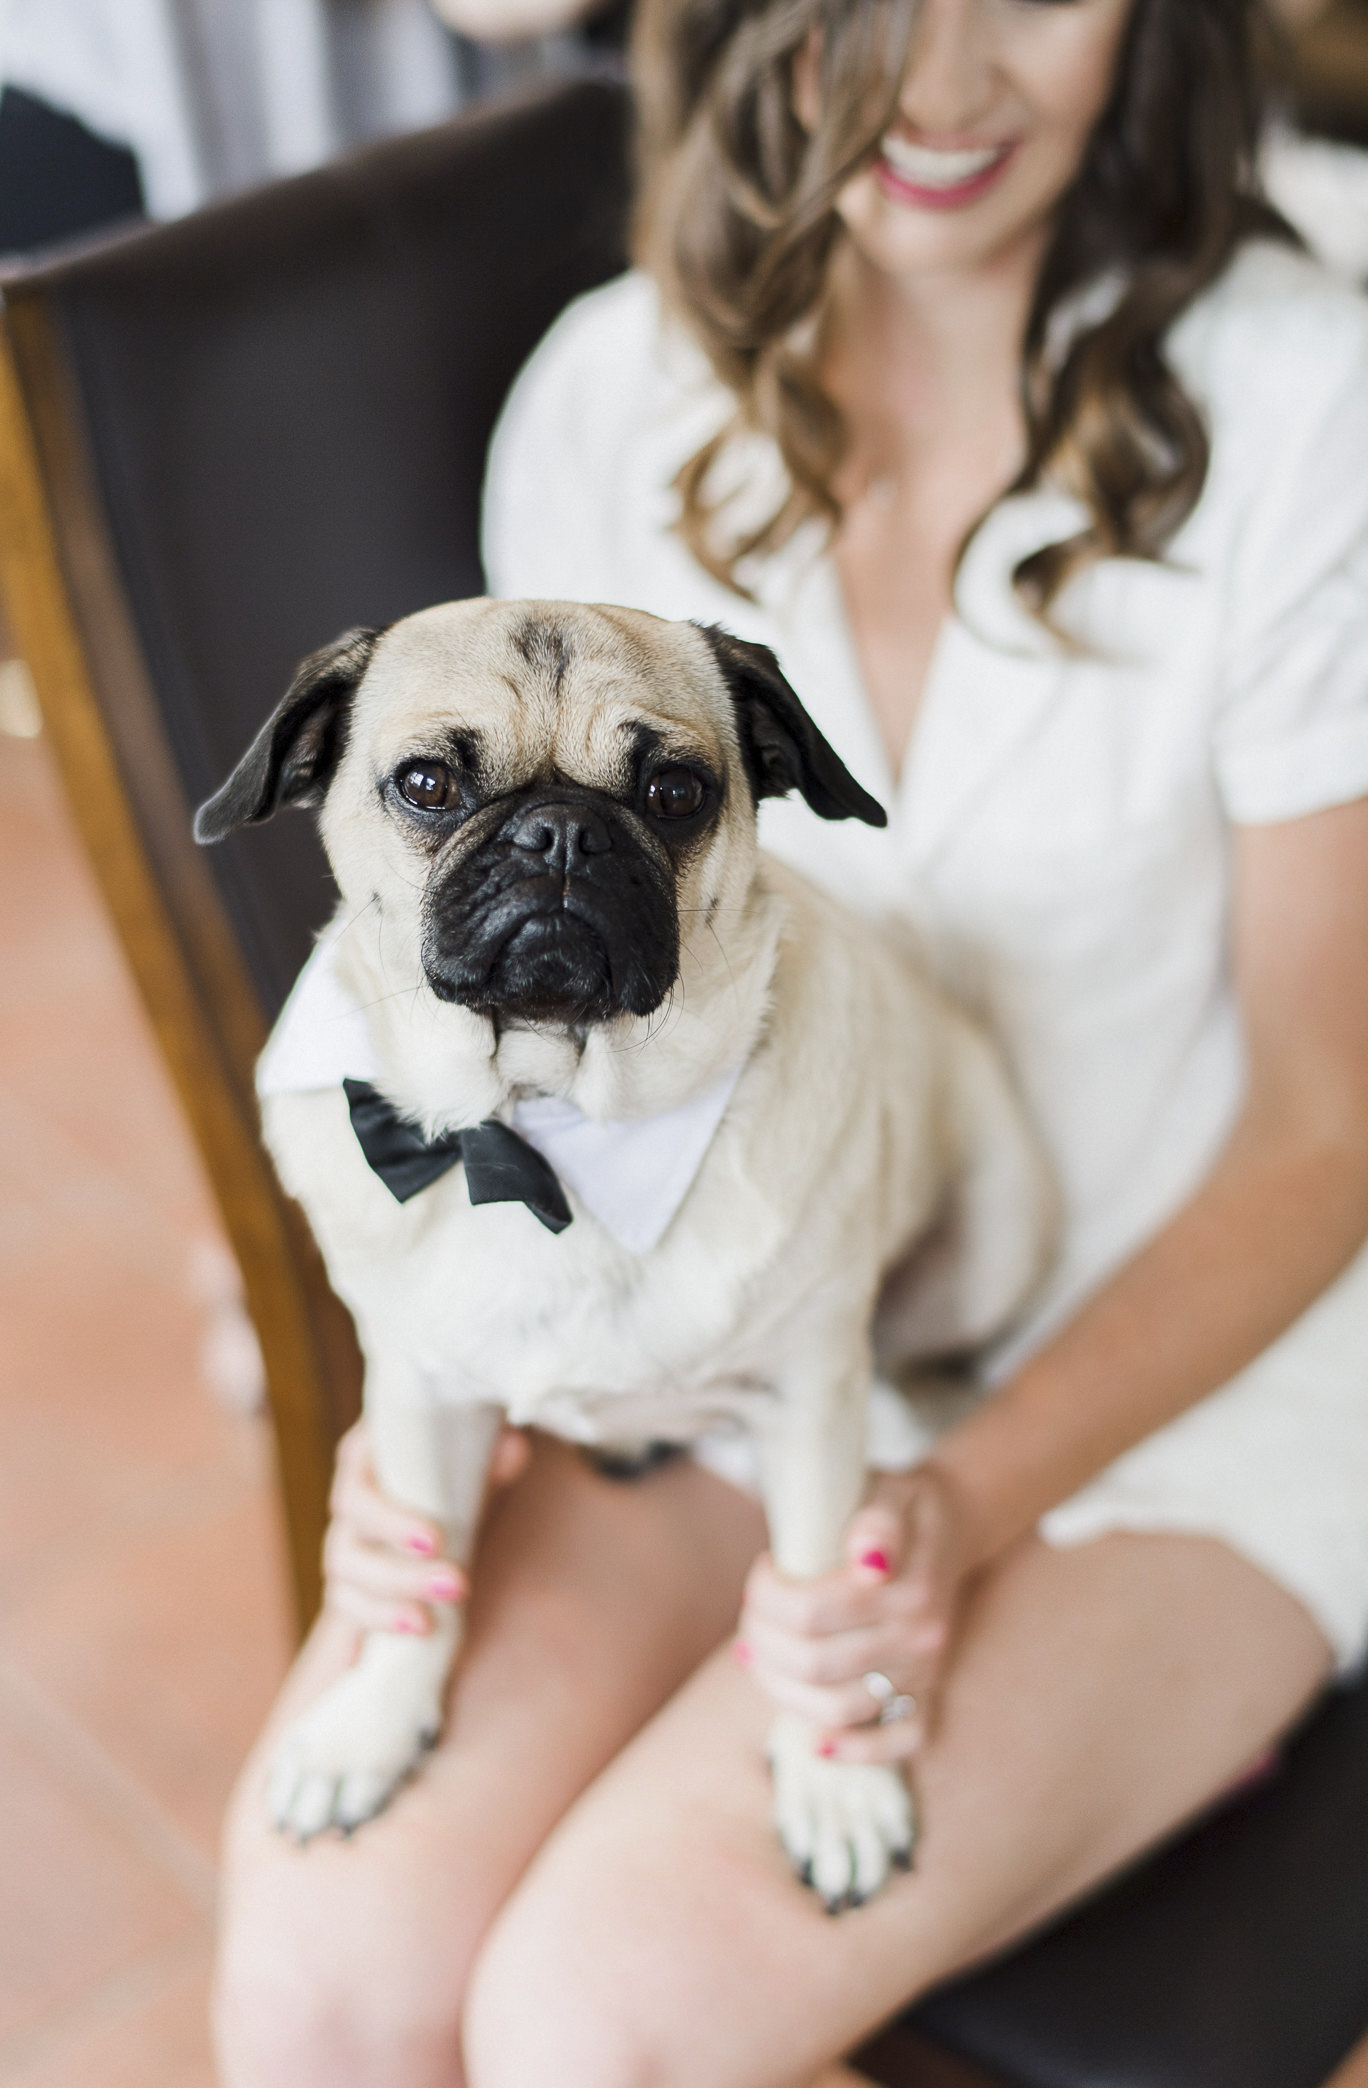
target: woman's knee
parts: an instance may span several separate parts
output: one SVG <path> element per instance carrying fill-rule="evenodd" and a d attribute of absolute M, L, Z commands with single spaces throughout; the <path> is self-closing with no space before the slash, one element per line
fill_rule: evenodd
<path fill-rule="evenodd" d="M 559 1982 L 552 1989 L 472 1989 L 463 2036 L 464 2080 L 469 2088 L 526 2088 L 530 2081 L 554 2080 L 559 2088 L 675 2088 L 680 2079 L 666 2052 L 617 1996 L 588 1988 L 572 1994 Z"/>
<path fill-rule="evenodd" d="M 515 1902 L 488 1940 L 471 1974 L 463 2027 L 464 2078 L 469 2088 L 526 2088 L 529 2082 L 554 2080 L 559 2088 L 672 2088 L 683 2079 L 662 2038 L 660 2018 L 650 2007 L 655 1981 L 604 1925 L 582 1910 L 573 1933 L 541 1907 L 522 1910 Z"/>
<path fill-rule="evenodd" d="M 215 2040 L 224 2088 L 460 2088 L 459 2039 L 460 1994 L 452 1991 L 448 1967 L 401 1960 L 387 1944 L 379 1920 L 374 1949 L 355 1960 L 350 1952 L 329 1950 L 327 1935 L 294 1936 L 274 1949 L 265 1936 L 225 1935 L 217 1965 L 213 2005 Z"/>
<path fill-rule="evenodd" d="M 302 1851 L 260 1831 L 229 1852 L 215 1979 L 214 2022 L 224 2088 L 430 2088 L 459 2088 L 459 2021 L 465 1972 L 478 1940 L 477 1923 L 464 1924 L 451 1896 L 434 1894 L 420 1868 L 399 1860 L 392 1835 L 384 1846 L 322 1841 Z"/>

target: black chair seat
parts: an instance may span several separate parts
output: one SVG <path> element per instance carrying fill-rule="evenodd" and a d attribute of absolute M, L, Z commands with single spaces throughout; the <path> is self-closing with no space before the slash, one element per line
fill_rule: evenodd
<path fill-rule="evenodd" d="M 1368 2027 L 1368 1683 L 1334 1693 L 1296 1736 L 1268 1781 L 1229 1801 L 1194 1829 L 1027 1946 L 940 1993 L 909 2015 L 907 2026 L 1015 2088 L 1320 2088 Z M 900 2068 L 897 2029 L 875 2047 L 870 2066 L 889 2082 L 916 2078 Z"/>

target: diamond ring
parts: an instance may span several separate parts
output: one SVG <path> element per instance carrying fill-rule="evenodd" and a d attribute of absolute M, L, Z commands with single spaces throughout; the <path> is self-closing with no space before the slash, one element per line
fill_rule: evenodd
<path fill-rule="evenodd" d="M 869 1671 L 860 1678 L 862 1685 L 873 1699 L 878 1708 L 878 1724 L 885 1725 L 899 1722 L 914 1715 L 917 1708 L 916 1697 L 899 1691 L 894 1683 L 880 1671 Z"/>

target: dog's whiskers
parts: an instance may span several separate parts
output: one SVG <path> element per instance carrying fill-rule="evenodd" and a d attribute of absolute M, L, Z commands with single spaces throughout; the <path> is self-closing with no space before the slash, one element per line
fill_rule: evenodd
<path fill-rule="evenodd" d="M 379 905 L 379 899 L 378 894 L 372 894 L 370 898 L 348 919 L 338 933 L 338 940 L 352 932 L 371 908 Z"/>
<path fill-rule="evenodd" d="M 368 1001 L 356 1003 L 358 1007 L 364 1012 L 407 997 L 411 1005 L 416 1002 L 424 989 L 421 981 L 411 988 L 407 986 L 395 989 L 391 993 L 379 995 Z"/>

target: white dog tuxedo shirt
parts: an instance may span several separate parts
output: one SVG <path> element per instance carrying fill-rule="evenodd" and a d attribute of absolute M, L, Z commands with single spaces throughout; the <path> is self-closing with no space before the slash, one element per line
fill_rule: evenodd
<path fill-rule="evenodd" d="M 515 1103 L 510 1118 L 512 1129 L 545 1159 L 560 1182 L 627 1250 L 644 1255 L 658 1244 L 691 1187 L 734 1092 L 741 1070 L 738 1064 L 706 1090 L 675 1109 L 648 1118 L 612 1123 L 595 1123 L 565 1099 L 532 1096 Z M 260 1097 L 341 1087 L 346 1081 L 373 1083 L 383 1073 L 364 1013 L 337 974 L 338 936 L 335 932 L 321 939 L 292 991 L 257 1067 L 257 1089 Z"/>

